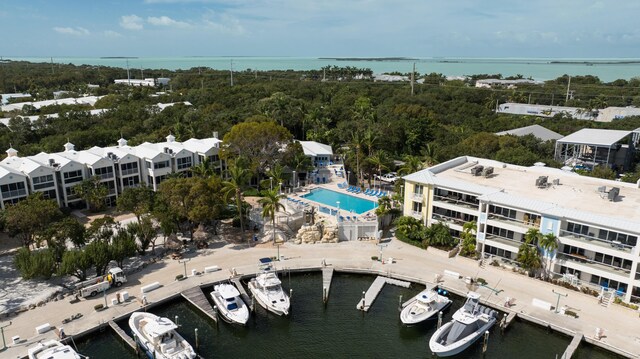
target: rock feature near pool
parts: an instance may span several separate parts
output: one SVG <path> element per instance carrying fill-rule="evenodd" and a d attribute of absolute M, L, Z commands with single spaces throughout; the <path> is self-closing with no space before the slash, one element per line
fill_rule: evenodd
<path fill-rule="evenodd" d="M 296 236 L 295 242 L 296 244 L 307 243 L 314 243 L 319 242 L 322 238 L 322 228 L 320 224 L 308 224 L 302 226 L 299 230 Z"/>
<path fill-rule="evenodd" d="M 339 241 L 338 234 L 338 227 L 335 225 L 328 225 L 324 226 L 322 238 L 321 242 L 326 243 L 336 243 Z"/>

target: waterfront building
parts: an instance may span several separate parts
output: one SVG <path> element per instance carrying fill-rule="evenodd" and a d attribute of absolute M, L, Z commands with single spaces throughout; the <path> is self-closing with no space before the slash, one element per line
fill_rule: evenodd
<path fill-rule="evenodd" d="M 498 87 L 515 88 L 519 85 L 542 85 L 545 84 L 541 81 L 532 80 L 528 79 L 515 79 L 511 80 L 501 79 L 481 79 L 476 81 L 475 87 L 480 88 L 496 88 Z"/>
<path fill-rule="evenodd" d="M 101 147 L 95 146 L 87 150 L 77 151 L 71 142 L 64 145 L 65 151 L 51 154 L 42 152 L 34 156 L 18 157 L 18 151 L 12 148 L 7 151 L 8 157 L 0 162 L 1 207 L 8 203 L 15 203 L 33 193 L 42 192 L 45 198 L 56 199 L 61 207 L 80 209 L 86 208 L 86 203 L 74 193 L 73 188 L 85 180 L 96 177 L 109 189 L 105 201 L 106 205 L 114 206 L 118 197 L 126 188 L 135 187 L 145 184 L 157 191 L 161 182 L 173 174 L 178 173 L 184 176 L 191 176 L 190 169 L 206 159 L 210 160 L 214 169 L 221 174 L 225 163 L 218 157 L 221 143 L 215 132 L 213 138 L 197 139 L 190 139 L 184 142 L 178 142 L 173 135 L 168 135 L 165 142 L 155 143 L 146 142 L 136 146 L 129 146 L 126 139 L 120 138 L 117 142 L 117 146 Z"/>
<path fill-rule="evenodd" d="M 550 118 L 559 115 L 563 115 L 570 116 L 575 119 L 595 121 L 598 122 L 609 122 L 631 116 L 640 116 L 640 108 L 634 107 L 609 107 L 602 109 L 594 109 L 588 110 L 584 108 L 560 106 L 518 103 L 503 103 L 498 106 L 497 112 L 518 115 L 530 115 L 538 117 L 543 117 Z"/>
<path fill-rule="evenodd" d="M 589 286 L 610 296 L 617 295 L 627 301 L 640 302 L 640 247 L 637 240 L 640 235 L 640 192 L 638 185 L 577 175 L 573 172 L 541 166 L 525 167 L 479 158 L 463 156 L 405 176 L 404 195 L 404 214 L 419 219 L 427 226 L 439 222 L 447 224 L 454 236 L 459 236 L 466 222 L 477 222 L 476 242 L 477 250 L 484 259 L 488 257 L 513 266 L 528 229 L 535 228 L 543 234 L 552 233 L 557 237 L 559 245 L 556 251 L 544 254 L 548 269 L 555 277 Z"/>
<path fill-rule="evenodd" d="M 6 150 L 7 157 L 0 162 L 0 165 L 11 168 L 27 177 L 28 182 L 28 186 L 24 189 L 28 189 L 27 193 L 34 193 L 41 192 L 44 199 L 52 199 L 57 201 L 59 205 L 63 205 L 59 197 L 57 184 L 55 179 L 56 173 L 53 167 L 44 165 L 31 159 L 18 157 L 18 151 L 12 148 Z"/>
<path fill-rule="evenodd" d="M 58 191 L 58 202 L 63 207 L 76 208 L 76 209 L 85 207 L 84 201 L 74 193 L 73 187 L 79 185 L 82 181 L 86 179 L 86 172 L 84 167 L 81 163 L 55 153 L 51 154 L 42 152 L 36 155 L 27 157 L 32 160 L 44 166 L 51 168 L 55 173 L 56 184 Z"/>

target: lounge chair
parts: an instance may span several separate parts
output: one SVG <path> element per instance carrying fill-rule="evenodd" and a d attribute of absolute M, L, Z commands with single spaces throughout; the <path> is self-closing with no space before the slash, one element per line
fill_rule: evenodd
<path fill-rule="evenodd" d="M 377 197 L 381 198 L 382 197 L 386 196 L 387 192 L 382 192 L 378 194 Z"/>
<path fill-rule="evenodd" d="M 361 192 L 361 189 L 358 187 L 356 187 L 354 193 L 358 194 L 359 193 Z"/>
<path fill-rule="evenodd" d="M 351 221 L 351 217 L 349 216 L 347 216 L 345 217 L 347 221 Z"/>
<path fill-rule="evenodd" d="M 370 195 L 371 194 L 371 190 L 370 189 L 366 189 L 363 193 L 366 195 Z"/>
<path fill-rule="evenodd" d="M 344 217 L 343 216 L 339 216 L 339 219 L 342 223 L 344 221 Z"/>
<path fill-rule="evenodd" d="M 380 192 L 376 190 L 375 190 L 370 193 L 368 194 L 372 196 L 378 196 L 376 195 Z"/>

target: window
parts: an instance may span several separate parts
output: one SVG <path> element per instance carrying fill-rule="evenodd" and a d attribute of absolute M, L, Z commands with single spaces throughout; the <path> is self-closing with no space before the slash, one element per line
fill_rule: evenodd
<path fill-rule="evenodd" d="M 512 231 L 497 227 L 487 225 L 487 232 L 488 234 L 492 234 L 497 236 L 510 239 L 514 239 L 515 233 Z"/>
<path fill-rule="evenodd" d="M 623 244 L 630 246 L 635 246 L 637 243 L 637 236 L 629 235 L 622 233 L 618 233 L 618 232 L 601 229 L 598 234 L 598 238 L 610 242 L 617 241 Z"/>
<path fill-rule="evenodd" d="M 413 202 L 413 211 L 417 213 L 422 213 L 422 203 L 417 202 Z"/>
<path fill-rule="evenodd" d="M 584 235 L 588 235 L 589 233 L 589 226 L 584 225 L 571 222 L 567 222 L 567 231 L 575 234 Z"/>
<path fill-rule="evenodd" d="M 146 162 L 146 168 L 149 169 L 153 168 L 153 162 L 149 160 L 144 161 Z"/>
<path fill-rule="evenodd" d="M 32 178 L 33 188 L 35 190 L 43 189 L 44 188 L 53 187 L 55 184 L 53 179 L 53 175 L 44 175 L 46 176 L 41 176 Z"/>
<path fill-rule="evenodd" d="M 167 178 L 167 176 L 165 175 L 161 175 L 163 176 L 157 176 L 155 177 L 156 185 L 161 185 L 159 184 Z"/>
<path fill-rule="evenodd" d="M 99 177 L 103 179 L 113 178 L 113 169 L 112 165 L 107 167 L 103 167 L 94 169 L 94 175 Z"/>
<path fill-rule="evenodd" d="M 0 192 L 2 193 L 2 197 L 5 199 L 13 197 L 24 196 L 26 195 L 25 185 L 24 182 L 17 182 L 13 183 L 7 184 L 0 186 Z"/>
<path fill-rule="evenodd" d="M 192 161 L 191 157 L 181 157 L 183 158 L 178 158 L 176 161 L 177 169 L 179 170 L 186 169 L 192 167 Z"/>
<path fill-rule="evenodd" d="M 210 162 L 218 162 L 220 160 L 219 155 L 215 154 L 217 155 L 214 155 L 208 156 Z"/>
<path fill-rule="evenodd" d="M 137 176 L 132 176 L 123 179 L 123 187 L 133 187 L 138 185 L 139 183 L 139 177 Z"/>
<path fill-rule="evenodd" d="M 120 165 L 121 171 L 121 176 L 136 174 L 138 173 L 138 163 L 136 162 L 131 162 L 129 163 L 125 163 Z"/>
<path fill-rule="evenodd" d="M 424 189 L 423 185 L 415 185 L 414 188 L 414 194 L 421 195 L 423 194 L 423 189 Z"/>
<path fill-rule="evenodd" d="M 50 190 L 46 191 L 42 191 L 43 197 L 45 199 L 51 199 L 56 200 L 56 191 L 54 190 Z"/>
<path fill-rule="evenodd" d="M 65 184 L 66 183 L 70 183 L 81 182 L 83 179 L 82 171 L 80 170 L 75 170 L 77 171 L 73 171 L 65 172 L 63 175 Z"/>
<path fill-rule="evenodd" d="M 509 259 L 513 259 L 512 254 L 514 254 L 510 251 L 505 250 L 488 245 L 485 245 L 485 252 L 490 254 Z"/>
<path fill-rule="evenodd" d="M 490 205 L 489 210 L 489 212 L 494 214 L 508 218 L 515 219 L 516 217 L 516 211 L 511 209 L 501 207 L 492 205 Z"/>
<path fill-rule="evenodd" d="M 159 169 L 166 168 L 170 167 L 170 161 L 162 161 L 160 162 L 154 163 L 154 169 Z"/>

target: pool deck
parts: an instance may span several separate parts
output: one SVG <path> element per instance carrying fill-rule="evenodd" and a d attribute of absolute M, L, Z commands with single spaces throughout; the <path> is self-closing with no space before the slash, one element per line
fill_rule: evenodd
<path fill-rule="evenodd" d="M 370 257 L 379 255 L 379 250 L 374 241 L 356 241 L 335 243 L 294 245 L 289 243 L 280 246 L 279 252 L 286 259 L 275 264 L 278 269 L 297 271 L 310 269 L 320 271 L 324 263 L 334 268 L 336 272 L 372 273 L 423 284 L 432 284 L 437 275 L 445 280 L 438 284 L 454 293 L 463 294 L 469 291 L 463 277 L 483 277 L 493 289 L 500 288 L 500 293 L 485 286 L 476 289 L 483 297 L 483 301 L 508 313 L 515 312 L 520 318 L 549 327 L 573 337 L 577 333 L 584 333 L 584 340 L 631 358 L 640 358 L 639 312 L 617 305 L 606 308 L 599 305 L 595 297 L 566 289 L 493 266 L 479 267 L 477 262 L 463 257 L 448 258 L 447 253 L 431 248 L 423 250 L 391 238 L 384 250 L 384 257 L 394 257 L 394 263 L 374 261 Z M 77 303 L 71 304 L 68 297 L 5 319 L 0 326 L 5 326 L 10 320 L 13 324 L 3 329 L 9 348 L 0 355 L 4 358 L 14 358 L 24 356 L 29 346 L 40 340 L 56 337 L 52 330 L 42 334 L 36 334 L 35 327 L 45 323 L 58 328 L 64 326 L 66 335 L 76 335 L 93 331 L 97 327 L 141 309 L 137 299 L 141 297 L 140 287 L 157 281 L 163 286 L 145 294 L 150 304 L 156 304 L 176 297 L 182 292 L 191 288 L 229 279 L 232 267 L 239 276 L 253 275 L 258 271 L 257 258 L 276 255 L 276 248 L 269 246 L 246 248 L 235 245 L 227 245 L 220 248 L 198 251 L 187 265 L 187 270 L 196 269 L 202 273 L 205 266 L 219 265 L 221 271 L 192 276 L 180 281 L 174 281 L 176 274 L 184 273 L 184 265 L 171 259 L 165 259 L 150 265 L 141 271 L 128 276 L 128 282 L 118 291 L 128 291 L 133 299 L 121 304 L 109 304 L 108 308 L 98 312 L 94 310 L 94 305 L 104 303 L 103 297 L 84 299 Z M 555 304 L 557 296 L 551 290 L 561 291 L 569 296 L 561 299 L 560 305 L 566 305 L 578 314 L 578 319 L 562 315 L 532 305 L 533 298 Z M 62 325 L 62 320 L 76 313 L 82 313 L 83 317 Z M 507 297 L 515 299 L 515 305 L 510 308 L 502 308 Z M 595 338 L 596 328 L 604 329 L 604 336 L 599 340 Z M 25 341 L 15 345 L 11 343 L 11 338 L 17 335 Z M 109 302 L 118 292 L 113 289 L 107 293 Z M 319 289 L 318 302 L 323 298 Z M 509 339 L 508 331 L 504 340 Z"/>

